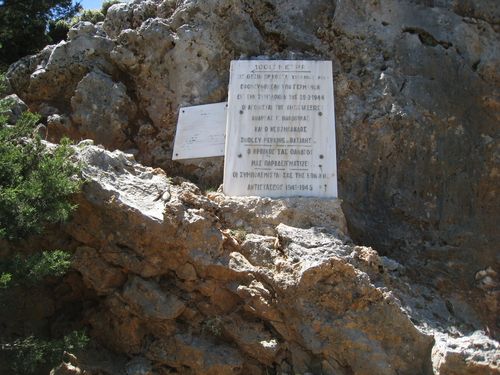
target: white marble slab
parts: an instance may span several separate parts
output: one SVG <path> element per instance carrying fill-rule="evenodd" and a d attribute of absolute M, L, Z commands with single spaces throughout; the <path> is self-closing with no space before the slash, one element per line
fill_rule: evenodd
<path fill-rule="evenodd" d="M 227 109 L 227 102 L 187 107 L 180 108 L 173 150 L 173 160 L 198 158 L 220 156 L 224 156 L 225 140 L 225 133 Z"/>
<path fill-rule="evenodd" d="M 226 195 L 240 196 L 249 195 L 275 197 L 305 196 L 330 198 L 337 197 L 336 145 L 332 66 L 331 61 L 287 61 L 283 60 L 265 61 L 247 61 L 241 60 L 231 62 L 228 106 L 224 176 L 224 191 Z"/>

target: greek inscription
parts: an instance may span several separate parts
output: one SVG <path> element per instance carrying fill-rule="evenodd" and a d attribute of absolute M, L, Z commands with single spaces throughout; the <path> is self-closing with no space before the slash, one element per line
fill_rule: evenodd
<path fill-rule="evenodd" d="M 312 196 L 335 197 L 337 193 L 336 186 L 335 123 L 333 108 L 333 81 L 331 63 L 322 61 L 292 61 L 279 60 L 275 61 L 232 61 L 229 95 L 228 123 L 227 127 L 224 190 L 228 195 L 254 195 L 275 197 L 288 196 Z M 320 154 L 323 158 L 319 166 Z"/>

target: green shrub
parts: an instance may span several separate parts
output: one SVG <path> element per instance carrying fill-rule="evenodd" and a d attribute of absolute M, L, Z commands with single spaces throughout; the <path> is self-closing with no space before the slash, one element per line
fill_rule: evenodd
<path fill-rule="evenodd" d="M 61 362 L 64 351 L 73 352 L 84 348 L 89 340 L 83 331 L 74 331 L 60 339 L 44 339 L 28 336 L 0 346 L 0 351 L 5 356 L 12 371 L 16 374 L 29 374 L 40 373 L 41 369 L 52 367 Z M 37 285 L 47 276 L 61 276 L 66 273 L 70 265 L 70 254 L 59 250 L 42 252 L 23 258 L 18 254 L 0 263 L 0 297 L 4 288 L 16 286 L 32 288 Z"/>
<path fill-rule="evenodd" d="M 84 21 L 93 23 L 94 24 L 104 21 L 105 17 L 103 13 L 102 14 L 100 10 L 94 10 L 88 9 L 90 10 L 85 10 L 81 12 L 78 16 L 73 18 L 71 22 L 71 25 L 73 25 L 80 21 Z"/>
<path fill-rule="evenodd" d="M 0 274 L 0 289 L 4 289 L 8 287 L 12 279 L 12 274 L 11 274 L 7 272 L 3 272 L 1 273 Z"/>
<path fill-rule="evenodd" d="M 15 125 L 7 124 L 7 112 L 11 103 L 4 99 L 0 100 L 0 238 L 13 241 L 41 232 L 46 224 L 66 220 L 74 207 L 68 198 L 80 188 L 79 166 L 71 161 L 72 150 L 67 139 L 62 141 L 60 145 L 49 149 L 35 131 L 40 116 L 27 112 L 23 113 Z M 61 361 L 64 351 L 75 351 L 83 348 L 89 340 L 84 333 L 75 331 L 60 339 L 45 339 L 29 336 L 5 343 L 6 338 L 2 337 L 0 348 L 2 359 L 7 356 L 13 374 L 34 374 L 53 366 Z M 48 276 L 61 276 L 66 273 L 70 265 L 70 254 L 59 250 L 36 253 L 28 257 L 22 256 L 18 253 L 0 261 L 0 298 L 10 294 L 3 290 L 11 286 L 32 288 Z M 0 98 L 5 94 L 7 87 L 4 75 L 0 74 Z"/>
<path fill-rule="evenodd" d="M 66 220 L 75 206 L 68 201 L 69 197 L 78 190 L 81 185 L 79 179 L 75 177 L 79 171 L 79 167 L 70 161 L 72 150 L 68 140 L 63 140 L 57 148 L 49 151 L 38 135 L 33 133 L 40 116 L 28 112 L 24 113 L 14 127 L 6 124 L 6 116 L 2 116 L 2 104 L 5 109 L 5 103 L 0 102 L 0 237 L 9 240 L 17 240 L 32 234 L 39 234 L 47 223 L 53 223 Z"/>
<path fill-rule="evenodd" d="M 47 33 L 50 39 L 51 43 L 55 44 L 63 40 L 66 40 L 68 32 L 70 28 L 70 24 L 65 20 L 59 20 L 55 21 L 50 21 L 49 24 L 48 32 Z"/>
<path fill-rule="evenodd" d="M 80 4 L 71 0 L 2 0 L 3 5 L 0 8 L 0 66 L 9 65 L 24 56 L 35 53 L 45 47 L 49 41 L 47 34 L 47 26 L 50 20 L 69 19 L 75 15 L 81 8 Z"/>
<path fill-rule="evenodd" d="M 26 257 L 17 254 L 0 262 L 0 289 L 4 289 L 11 286 L 16 285 L 31 286 L 36 285 L 48 276 L 52 276 L 59 277 L 65 275 L 71 264 L 71 256 L 69 253 L 59 250 L 46 251 Z"/>
<path fill-rule="evenodd" d="M 7 88 L 7 80 L 5 76 L 5 74 L 1 69 L 0 72 L 0 97 L 4 96 L 6 92 Z M 0 47 L 1 49 L 1 44 Z"/>
<path fill-rule="evenodd" d="M 64 351 L 74 351 L 83 349 L 88 343 L 89 339 L 83 331 L 74 331 L 60 339 L 56 340 L 44 340 L 31 336 L 16 340 L 11 343 L 2 345 L 0 349 L 8 355 L 11 368 L 16 374 L 30 374 L 39 373 L 40 367 L 53 367 L 63 360 Z"/>

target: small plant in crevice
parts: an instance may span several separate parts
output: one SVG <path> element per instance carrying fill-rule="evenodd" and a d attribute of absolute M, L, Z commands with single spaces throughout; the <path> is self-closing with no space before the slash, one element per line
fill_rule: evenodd
<path fill-rule="evenodd" d="M 206 320 L 202 322 L 202 333 L 208 334 L 216 337 L 220 337 L 222 335 L 223 329 L 223 322 L 221 317 L 219 316 L 214 316 L 216 317 L 209 318 Z"/>
<path fill-rule="evenodd" d="M 208 186 L 207 188 L 206 186 L 205 193 L 212 193 L 217 192 L 218 188 L 219 187 L 212 186 Z"/>
<path fill-rule="evenodd" d="M 231 229 L 229 230 L 229 234 L 233 237 L 240 243 L 244 242 L 246 238 L 247 234 L 247 231 L 243 228 L 238 228 L 236 229 Z"/>

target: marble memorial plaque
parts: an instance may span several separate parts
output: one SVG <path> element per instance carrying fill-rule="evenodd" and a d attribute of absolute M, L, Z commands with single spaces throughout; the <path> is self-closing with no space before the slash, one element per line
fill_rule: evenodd
<path fill-rule="evenodd" d="M 224 156 L 226 119 L 227 111 L 227 102 L 187 107 L 180 108 L 174 144 L 173 155 L 172 160 L 199 158 L 219 156 Z"/>
<path fill-rule="evenodd" d="M 241 196 L 248 195 L 272 197 L 282 197 L 299 196 L 332 198 L 337 196 L 336 148 L 332 64 L 328 61 L 245 61 L 241 60 L 231 62 L 228 107 L 224 175 L 224 191 L 226 195 Z"/>

